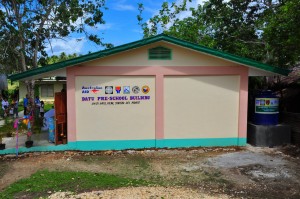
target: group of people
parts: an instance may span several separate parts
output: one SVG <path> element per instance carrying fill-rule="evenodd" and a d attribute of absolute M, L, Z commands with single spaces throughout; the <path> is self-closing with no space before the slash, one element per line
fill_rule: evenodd
<path fill-rule="evenodd" d="M 24 111 L 24 115 L 29 115 L 31 114 L 35 116 L 35 118 L 38 118 L 39 116 L 44 117 L 44 102 L 40 100 L 38 96 L 35 97 L 34 101 L 30 98 L 28 94 L 27 94 L 25 98 L 23 100 Z M 14 97 L 11 102 L 10 104 L 5 96 L 2 100 L 1 105 L 2 103 L 1 116 L 4 118 L 8 116 L 17 117 L 15 118 L 19 117 L 18 114 L 19 102 L 17 97 Z"/>
<path fill-rule="evenodd" d="M 12 103 L 9 103 L 7 98 L 5 96 L 3 99 L 2 97 L 2 101 L 1 103 L 2 107 L 1 111 L 2 109 L 1 116 L 4 117 L 8 116 L 10 115 L 18 117 L 18 109 L 19 103 L 17 98 L 16 97 L 10 102 Z"/>
<path fill-rule="evenodd" d="M 32 99 L 30 99 L 28 94 L 26 94 L 26 96 L 23 100 L 24 111 L 24 115 L 34 114 L 36 120 L 40 115 L 43 119 L 44 115 L 44 101 L 40 101 L 39 97 L 37 96 L 35 97 L 34 102 L 34 104 Z"/>

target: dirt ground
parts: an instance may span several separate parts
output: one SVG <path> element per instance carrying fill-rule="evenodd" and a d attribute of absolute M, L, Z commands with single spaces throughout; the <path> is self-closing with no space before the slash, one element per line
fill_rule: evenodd
<path fill-rule="evenodd" d="M 44 169 L 52 171 L 61 171 L 65 170 L 72 171 L 104 172 L 130 178 L 142 179 L 159 183 L 161 187 L 124 188 L 112 191 L 110 190 L 93 193 L 83 193 L 74 197 L 69 193 L 49 193 L 49 198 L 163 198 L 282 198 L 300 198 L 300 149 L 293 146 L 288 146 L 280 148 L 259 148 L 249 146 L 242 148 L 209 148 L 144 150 L 136 151 L 132 150 L 122 151 L 88 152 L 47 152 L 23 154 L 17 158 L 13 155 L 0 156 L 0 190 L 1 190 L 18 180 L 29 176 L 39 170 Z M 178 193 L 185 196 L 186 197 L 179 197 Z"/>

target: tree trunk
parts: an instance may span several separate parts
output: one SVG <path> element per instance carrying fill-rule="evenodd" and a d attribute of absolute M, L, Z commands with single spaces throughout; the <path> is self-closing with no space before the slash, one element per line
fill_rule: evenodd
<path fill-rule="evenodd" d="M 34 102 L 34 92 L 35 80 L 27 80 L 26 82 L 25 80 L 27 90 L 27 94 L 28 94 L 30 98 L 30 102 Z"/>

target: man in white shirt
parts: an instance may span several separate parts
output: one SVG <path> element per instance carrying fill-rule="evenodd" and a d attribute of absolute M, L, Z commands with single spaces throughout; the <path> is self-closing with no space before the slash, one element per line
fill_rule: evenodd
<path fill-rule="evenodd" d="M 2 101 L 2 108 L 4 112 L 4 116 L 7 116 L 7 111 L 9 107 L 9 104 L 6 98 L 5 97 Z"/>

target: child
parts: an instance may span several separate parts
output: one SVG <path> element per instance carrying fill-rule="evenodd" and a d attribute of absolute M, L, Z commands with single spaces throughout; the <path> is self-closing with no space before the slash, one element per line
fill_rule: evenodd
<path fill-rule="evenodd" d="M 5 117 L 9 114 L 9 110 L 8 107 L 9 109 L 9 104 L 6 98 L 4 98 L 2 102 L 2 109 L 4 112 L 4 117 Z"/>
<path fill-rule="evenodd" d="M 40 103 L 40 114 L 43 119 L 44 116 L 44 103 L 42 100 Z"/>

